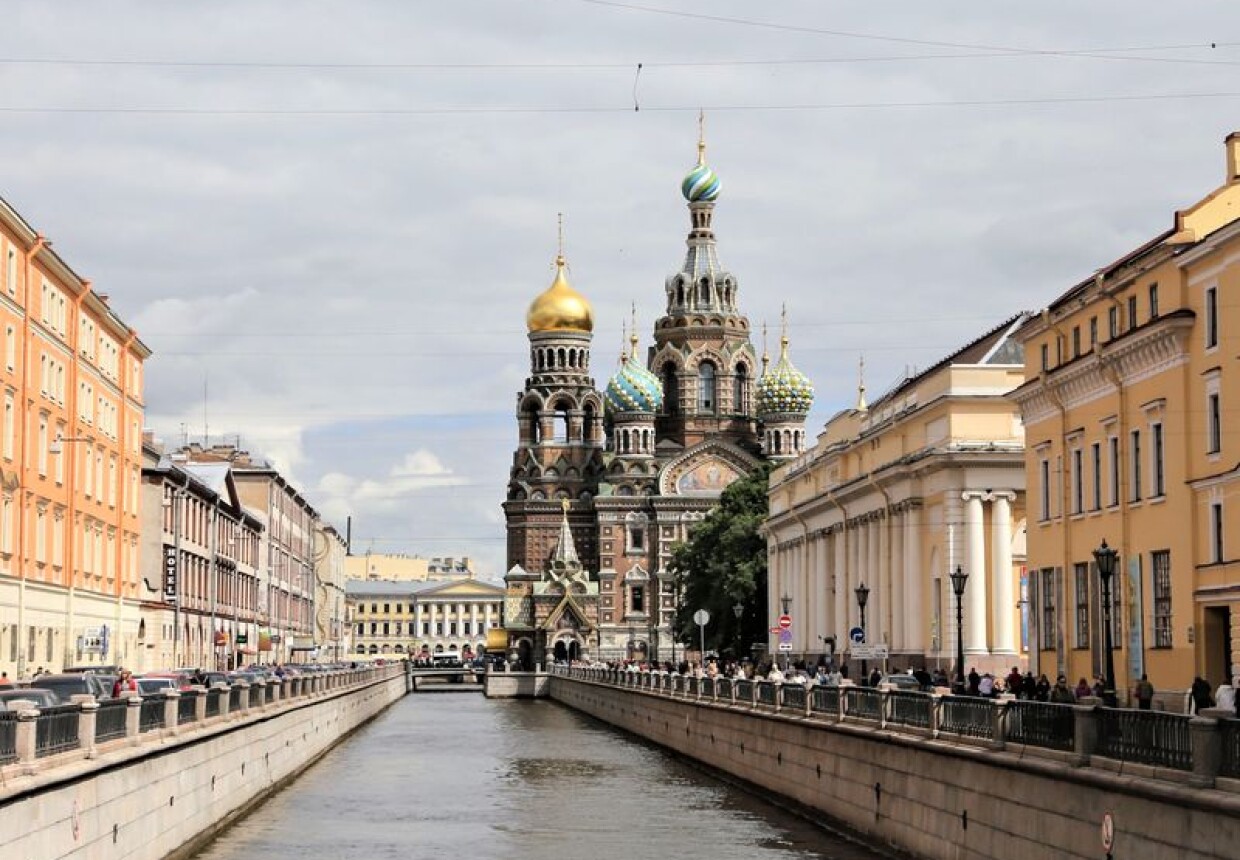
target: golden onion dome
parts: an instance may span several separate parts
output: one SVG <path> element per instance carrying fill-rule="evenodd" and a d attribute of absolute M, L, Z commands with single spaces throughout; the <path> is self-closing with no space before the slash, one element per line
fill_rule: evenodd
<path fill-rule="evenodd" d="M 563 255 L 557 257 L 555 279 L 549 288 L 534 299 L 527 313 L 528 332 L 555 331 L 571 331 L 592 332 L 593 326 L 592 308 L 589 302 L 569 284 L 565 273 L 566 264 Z"/>

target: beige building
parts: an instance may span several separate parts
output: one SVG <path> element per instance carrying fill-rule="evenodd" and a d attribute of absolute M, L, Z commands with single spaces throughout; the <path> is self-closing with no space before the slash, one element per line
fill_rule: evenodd
<path fill-rule="evenodd" d="M 368 552 L 362 555 L 350 555 L 345 560 L 346 578 L 353 580 L 383 580 L 401 582 L 439 581 L 453 579 L 473 579 L 476 575 L 470 557 L 438 557 L 426 558 L 401 554 L 382 554 Z"/>
<path fill-rule="evenodd" d="M 810 655 L 848 650 L 849 630 L 862 625 L 856 589 L 868 587 L 864 627 L 868 644 L 886 644 L 894 666 L 954 666 L 957 639 L 956 602 L 948 577 L 959 565 L 968 575 L 963 628 L 966 667 L 1005 672 L 1022 661 L 1021 571 L 1024 560 L 1024 432 L 1013 404 L 1004 397 L 1023 380 L 1021 349 L 1011 336 L 1026 318 L 1023 314 L 1000 325 L 925 371 L 905 379 L 868 406 L 861 388 L 858 405 L 829 419 L 812 449 L 772 473 L 770 487 L 768 603 L 772 625 L 785 605 L 792 619 L 790 652 Z M 771 634 L 769 649 L 777 653 L 779 636 Z"/>
<path fill-rule="evenodd" d="M 0 199 L 0 484 L 0 667 L 10 678 L 27 676 L 38 667 L 57 668 L 72 664 L 113 663 L 131 659 L 138 649 L 140 588 L 139 584 L 140 480 L 143 415 L 143 364 L 151 352 L 86 279 L 77 274 L 42 235 Z"/>
<path fill-rule="evenodd" d="M 314 567 L 315 578 L 313 643 L 316 649 L 313 656 L 322 661 L 337 661 L 346 657 L 345 636 L 346 603 L 345 596 L 347 545 L 345 538 L 331 525 L 317 522 L 315 536 Z"/>
<path fill-rule="evenodd" d="M 1105 672 L 1104 600 L 1093 553 L 1104 541 L 1119 554 L 1113 581 L 1111 637 L 1117 692 L 1122 700 L 1144 672 L 1175 708 L 1197 673 L 1217 686 L 1240 671 L 1240 540 L 1240 435 L 1235 417 L 1240 395 L 1240 187 L 1240 133 L 1227 137 L 1225 183 L 1175 215 L 1171 227 L 1069 289 L 1017 334 L 1025 346 L 1025 383 L 1013 394 L 1026 422 L 1031 517 L 1028 541 L 1035 662 L 1047 673 L 1092 678 Z"/>
<path fill-rule="evenodd" d="M 347 613 L 350 632 L 348 655 L 352 660 L 386 658 L 397 659 L 425 651 L 429 653 L 478 654 L 485 650 L 488 631 L 501 627 L 501 606 L 504 590 L 502 586 L 477 580 L 408 582 L 402 581 L 350 580 L 346 584 Z"/>

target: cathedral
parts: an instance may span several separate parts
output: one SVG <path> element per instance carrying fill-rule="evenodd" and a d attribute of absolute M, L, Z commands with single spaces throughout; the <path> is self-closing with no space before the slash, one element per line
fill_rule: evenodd
<path fill-rule="evenodd" d="M 759 366 L 748 320 L 740 310 L 738 278 L 720 264 L 712 220 L 722 184 L 705 159 L 705 141 L 699 136 L 697 163 L 680 184 L 691 217 L 684 263 L 664 281 L 665 307 L 643 361 L 635 325 L 616 371 L 600 392 L 589 368 L 594 317 L 590 302 L 568 282 L 562 249 L 551 286 L 533 300 L 527 314 L 530 374 L 517 398 L 518 439 L 505 500 L 508 567 L 504 611 L 509 651 L 524 668 L 572 658 L 670 660 L 676 656 L 671 632 L 677 599 L 669 564 L 673 545 L 687 539 L 690 527 L 707 515 L 727 485 L 766 461 L 792 458 L 805 451 L 805 421 L 813 401 L 813 385 L 789 361 L 786 325 L 775 365 L 764 352 Z"/>

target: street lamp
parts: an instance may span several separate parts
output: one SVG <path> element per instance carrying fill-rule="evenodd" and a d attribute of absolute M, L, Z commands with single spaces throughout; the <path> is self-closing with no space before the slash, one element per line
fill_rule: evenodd
<path fill-rule="evenodd" d="M 782 610 L 782 614 L 788 615 L 790 611 L 790 607 L 792 599 L 785 591 L 782 597 L 780 598 Z"/>
<path fill-rule="evenodd" d="M 956 677 L 958 689 L 963 689 L 965 684 L 964 667 L 963 622 L 963 599 L 968 578 L 968 574 L 958 565 L 955 571 L 949 575 L 953 591 L 957 598 L 957 666 Z"/>
<path fill-rule="evenodd" d="M 1118 554 L 1114 548 L 1109 547 L 1104 539 L 1100 547 L 1093 551 L 1102 585 L 1105 667 L 1105 685 L 1102 698 L 1106 707 L 1116 707 L 1117 703 L 1112 636 L 1112 615 L 1111 582 Z"/>
<path fill-rule="evenodd" d="M 742 639 L 741 622 L 745 607 L 739 600 L 733 606 L 733 610 L 736 621 L 736 658 L 739 664 L 741 657 L 741 643 Z"/>
<path fill-rule="evenodd" d="M 865 615 L 865 610 L 870 592 L 870 588 L 863 583 L 860 583 L 855 590 L 856 599 L 859 607 L 860 621 L 860 626 L 864 634 L 866 626 Z M 868 678 L 868 660 L 862 659 L 862 684 L 866 683 Z"/>

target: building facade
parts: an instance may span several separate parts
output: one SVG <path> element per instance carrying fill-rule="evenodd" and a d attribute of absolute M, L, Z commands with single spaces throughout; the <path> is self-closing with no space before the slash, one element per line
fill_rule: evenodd
<path fill-rule="evenodd" d="M 1175 213 L 1172 227 L 1069 289 L 1018 333 L 1025 346 L 1025 382 L 1013 395 L 1024 416 L 1028 444 L 1027 475 L 1031 506 L 1028 542 L 1035 663 L 1043 671 L 1093 679 L 1105 672 L 1105 606 L 1094 554 L 1104 541 L 1119 554 L 1113 579 L 1110 636 L 1117 691 L 1122 700 L 1144 673 L 1176 708 L 1196 674 L 1218 685 L 1240 672 L 1240 511 L 1240 435 L 1234 420 L 1240 387 L 1240 134 L 1227 137 L 1225 182 L 1196 203 Z"/>
<path fill-rule="evenodd" d="M 4 398 L 0 421 L 0 631 L 0 667 L 12 677 L 26 677 L 38 667 L 57 668 L 73 664 L 112 663 L 130 659 L 138 650 L 141 432 L 144 421 L 143 364 L 151 352 L 109 306 L 107 296 L 97 292 L 7 203 L 0 199 L 0 388 Z"/>
<path fill-rule="evenodd" d="M 527 314 L 531 373 L 517 399 L 518 440 L 504 505 L 508 540 L 505 615 L 511 649 L 525 665 L 582 654 L 600 658 L 671 659 L 676 596 L 669 565 L 672 547 L 716 504 L 722 489 L 769 458 L 790 458 L 804 450 L 804 421 L 812 401 L 812 385 L 790 364 L 785 337 L 780 360 L 773 369 L 765 358 L 761 377 L 748 319 L 740 310 L 738 278 L 720 264 L 712 221 L 721 183 L 705 161 L 705 144 L 699 139 L 698 162 L 680 185 L 691 216 L 685 261 L 663 284 L 664 313 L 654 322 L 653 343 L 641 357 L 636 327 L 605 390 L 599 391 L 589 369 L 594 318 L 589 302 L 569 284 L 563 252 L 557 257 L 554 283 L 533 301 Z"/>
<path fill-rule="evenodd" d="M 260 613 L 262 522 L 244 508 L 228 462 L 195 464 L 169 454 L 148 434 L 144 442 L 141 618 L 138 653 L 126 665 L 138 671 L 191 667 L 227 670 L 257 660 L 262 617 Z"/>
<path fill-rule="evenodd" d="M 886 645 L 893 666 L 954 668 L 957 642 L 956 602 L 948 576 L 959 567 L 968 574 L 962 627 L 966 666 L 1002 673 L 1023 662 L 1021 579 L 1025 553 L 1023 431 L 1014 405 L 1004 397 L 1023 380 L 1022 352 L 1012 336 L 1026 318 L 1023 314 L 1000 325 L 922 373 L 904 379 L 872 404 L 866 403 L 862 386 L 856 408 L 839 413 L 828 421 L 812 449 L 773 472 L 769 489 L 768 550 L 768 606 L 785 608 L 793 623 L 783 640 L 793 653 L 845 659 L 851 651 L 849 631 L 860 626 L 869 645 Z M 858 587 L 867 588 L 864 614 L 857 595 Z M 780 644 L 773 633 L 769 646 L 774 653 Z"/>
<path fill-rule="evenodd" d="M 348 580 L 346 584 L 346 612 L 349 631 L 348 656 L 351 660 L 396 659 L 415 656 L 421 653 L 436 654 L 478 655 L 486 650 L 488 632 L 501 628 L 501 602 L 504 592 L 503 586 L 478 580 L 413 582 L 405 581 Z"/>
<path fill-rule="evenodd" d="M 315 587 L 314 604 L 313 658 L 330 663 L 343 660 L 347 654 L 345 636 L 346 604 L 345 600 L 346 564 L 348 548 L 346 540 L 334 527 L 321 521 L 316 524 L 314 562 Z"/>

